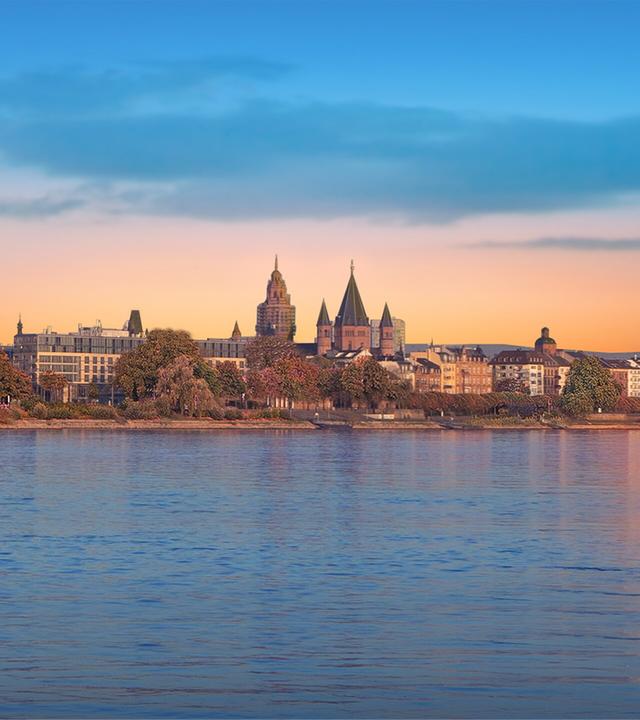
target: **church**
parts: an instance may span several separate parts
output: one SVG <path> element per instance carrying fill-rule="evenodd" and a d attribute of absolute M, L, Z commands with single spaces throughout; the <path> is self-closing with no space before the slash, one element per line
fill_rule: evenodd
<path fill-rule="evenodd" d="M 305 354 L 314 354 L 337 360 L 350 360 L 357 356 L 369 354 L 381 360 L 394 360 L 398 355 L 395 339 L 393 318 L 386 302 L 379 323 L 379 333 L 375 333 L 379 339 L 374 347 L 372 341 L 372 324 L 366 312 L 356 280 L 353 260 L 346 289 L 335 320 L 331 321 L 325 300 L 323 299 L 316 324 L 317 332 L 314 345 L 298 344 Z M 296 330 L 296 310 L 291 301 L 284 278 L 278 267 L 278 259 L 276 255 L 274 268 L 268 281 L 265 301 L 257 305 L 256 335 L 261 336 L 273 336 L 293 341 Z"/>

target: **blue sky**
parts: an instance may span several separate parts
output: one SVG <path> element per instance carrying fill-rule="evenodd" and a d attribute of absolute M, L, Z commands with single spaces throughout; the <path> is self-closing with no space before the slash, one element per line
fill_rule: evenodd
<path fill-rule="evenodd" d="M 99 195 L 120 211 L 218 217 L 330 217 L 380 212 L 400 215 L 412 221 L 447 221 L 474 213 L 532 211 L 611 204 L 640 188 L 640 93 L 636 92 L 640 53 L 634 33 L 640 19 L 640 3 L 556 2 L 185 2 L 6 2 L 1 6 L 0 151 L 9 167 L 35 169 L 54 179 L 74 179 L 76 190 L 0 201 L 0 213 L 39 216 L 93 204 Z M 134 189 L 115 186 L 127 182 L 141 184 Z"/>

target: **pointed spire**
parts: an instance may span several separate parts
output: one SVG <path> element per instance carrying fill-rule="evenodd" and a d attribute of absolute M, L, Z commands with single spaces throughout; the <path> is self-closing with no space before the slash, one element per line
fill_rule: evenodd
<path fill-rule="evenodd" d="M 277 271 L 278 271 L 278 256 L 276 253 L 275 258 L 274 270 Z"/>
<path fill-rule="evenodd" d="M 231 336 L 232 339 L 235 340 L 240 339 L 242 336 L 237 320 L 236 319 Z"/>
<path fill-rule="evenodd" d="M 336 325 L 351 326 L 369 326 L 369 321 L 357 285 L 354 274 L 354 266 L 352 260 L 351 269 L 351 273 L 339 311 L 336 317 Z"/>
<path fill-rule="evenodd" d="M 21 315 L 21 311 L 19 314 L 19 318 L 17 324 L 17 333 L 18 335 L 22 335 L 23 331 L 23 325 Z"/>
<path fill-rule="evenodd" d="M 350 269 L 352 277 L 354 275 L 355 267 L 354 260 L 352 259 L 351 258 Z"/>
<path fill-rule="evenodd" d="M 331 323 L 329 316 L 324 298 L 323 298 L 317 322 L 317 326 L 329 326 Z"/>
<path fill-rule="evenodd" d="M 393 327 L 393 321 L 387 303 L 385 302 L 384 308 L 381 319 L 380 323 L 380 327 Z"/>

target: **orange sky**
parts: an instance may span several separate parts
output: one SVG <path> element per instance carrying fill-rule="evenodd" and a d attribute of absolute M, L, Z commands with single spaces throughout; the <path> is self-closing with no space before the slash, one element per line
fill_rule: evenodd
<path fill-rule="evenodd" d="M 324 296 L 331 316 L 335 315 L 348 277 L 350 258 L 355 259 L 357 279 L 369 317 L 378 317 L 386 300 L 393 314 L 406 320 L 408 342 L 470 342 L 532 344 L 545 323 L 561 346 L 604 351 L 640 350 L 640 327 L 632 310 L 637 288 L 638 253 L 472 247 L 473 243 L 516 241 L 539 237 L 639 236 L 632 209 L 519 216 L 484 216 L 444 225 L 394 223 L 390 220 L 278 221 L 228 223 L 166 218 L 92 217 L 74 213 L 55 220 L 0 221 L 3 267 L 3 299 L 0 308 L 0 341 L 11 342 L 18 312 L 22 312 L 26 331 L 38 331 L 48 325 L 61 333 L 100 319 L 105 327 L 121 326 L 132 307 L 140 309 L 145 327 L 168 326 L 187 329 L 196 337 L 228 337 L 236 318 L 244 334 L 254 333 L 256 303 L 262 302 L 275 251 L 297 311 L 298 341 L 313 340 L 316 316 Z"/>

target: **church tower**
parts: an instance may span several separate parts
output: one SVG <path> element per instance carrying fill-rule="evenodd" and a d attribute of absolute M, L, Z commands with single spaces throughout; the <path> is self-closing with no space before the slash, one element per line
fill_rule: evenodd
<path fill-rule="evenodd" d="M 385 304 L 379 327 L 380 346 L 379 351 L 380 355 L 384 357 L 389 357 L 394 355 L 394 326 L 387 302 Z"/>
<path fill-rule="evenodd" d="M 317 322 L 317 334 L 316 339 L 317 351 L 317 355 L 323 356 L 332 349 L 332 324 L 326 306 L 325 300 L 323 299 Z"/>
<path fill-rule="evenodd" d="M 261 336 L 276 336 L 292 342 L 296 331 L 295 318 L 295 306 L 291 305 L 291 302 L 284 279 L 278 268 L 278 258 L 276 254 L 274 269 L 268 282 L 265 301 L 257 306 L 256 335 Z"/>
<path fill-rule="evenodd" d="M 541 337 L 536 340 L 535 345 L 535 351 L 547 353 L 551 355 L 555 355 L 557 350 L 557 345 L 555 340 L 550 337 L 550 331 L 548 327 L 543 327 L 541 331 Z"/>
<path fill-rule="evenodd" d="M 371 331 L 369 321 L 356 282 L 354 272 L 354 265 L 352 260 L 350 276 L 341 305 L 335 320 L 335 348 L 340 351 L 364 349 L 369 350 L 371 345 Z"/>
<path fill-rule="evenodd" d="M 23 325 L 21 317 L 21 314 L 19 314 L 19 317 L 16 328 L 17 328 L 17 335 L 20 336 L 23 334 Z"/>

